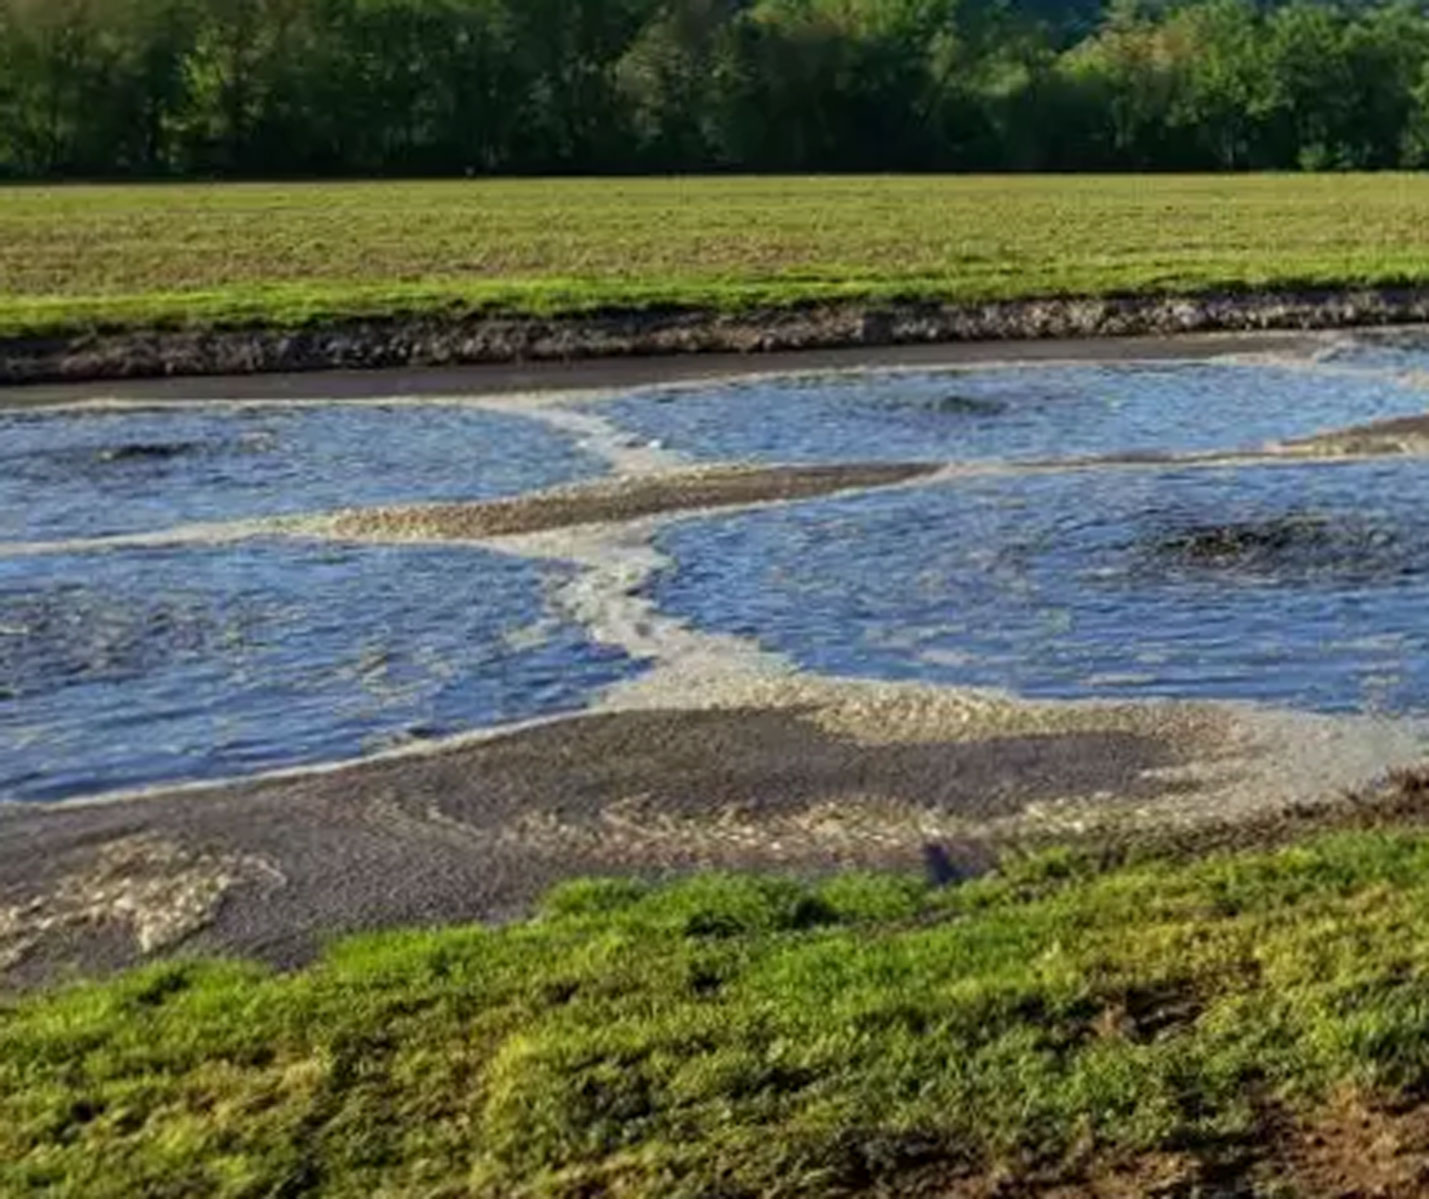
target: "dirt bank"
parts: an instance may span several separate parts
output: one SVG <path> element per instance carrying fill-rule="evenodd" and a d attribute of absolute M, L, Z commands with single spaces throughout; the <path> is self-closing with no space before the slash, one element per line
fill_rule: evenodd
<path fill-rule="evenodd" d="M 1146 730 L 1119 720 L 1066 730 L 1014 725 L 867 745 L 800 708 L 736 707 L 728 710 L 607 713 L 574 718 L 458 748 L 345 766 L 337 770 L 96 804 L 0 807 L 0 952 L 0 967 L 20 981 L 117 966 L 146 956 L 141 930 L 154 925 L 181 929 L 187 936 L 154 947 L 236 951 L 283 963 L 301 961 L 328 935 L 361 929 L 512 916 L 562 876 L 619 872 L 651 873 L 711 866 L 826 868 L 844 864 L 915 864 L 924 835 L 1018 814 L 1029 804 L 1076 795 L 1122 794 L 1148 801 L 1181 788 L 1158 776 L 1209 746 L 1200 722 Z M 171 870 L 122 911 L 107 896 L 113 882 L 107 859 L 133 845 L 158 846 Z M 208 888 L 203 928 L 170 917 L 166 904 L 188 874 Z M 879 706 L 872 734 L 896 714 Z"/>
<path fill-rule="evenodd" d="M 927 303 L 814 305 L 727 313 L 693 310 L 614 311 L 558 318 L 476 316 L 459 319 L 431 317 L 362 320 L 297 329 L 136 330 L 0 340 L 0 383 L 77 382 L 85 380 L 558 361 L 626 356 L 787 351 L 955 342 L 1177 334 L 1210 331 L 1293 330 L 1399 324 L 1429 320 L 1429 291 L 1406 288 L 1227 293 L 1175 296 L 1034 299 L 970 305 L 940 305 Z"/>

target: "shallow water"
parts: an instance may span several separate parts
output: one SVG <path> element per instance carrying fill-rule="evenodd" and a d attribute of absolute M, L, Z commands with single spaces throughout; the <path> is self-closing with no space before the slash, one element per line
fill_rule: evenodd
<path fill-rule="evenodd" d="M 1321 356 L 1321 361 L 1342 366 L 1389 371 L 1429 371 L 1429 329 L 1410 328 L 1363 332 L 1354 337 L 1345 339 Z"/>
<path fill-rule="evenodd" d="M 1250 699 L 1319 710 L 1429 711 L 1429 473 L 1419 460 L 1207 469 L 1119 469 L 989 477 L 915 490 L 884 492 L 681 523 L 657 539 L 676 564 L 653 587 L 659 606 L 704 628 L 747 635 L 813 671 L 1003 687 L 1028 695 Z"/>
<path fill-rule="evenodd" d="M 818 672 L 1001 687 L 1033 696 L 1242 698 L 1325 711 L 1429 712 L 1429 474 L 1422 459 L 1222 465 L 1127 465 L 1008 473 L 678 521 L 656 537 L 674 565 L 647 587 L 662 608 L 702 629 L 741 634 Z M 603 687 L 644 667 L 551 615 L 548 589 L 575 568 L 481 551 L 258 539 L 231 543 L 6 555 L 0 545 L 0 798 L 38 800 L 348 758 L 388 745 L 584 706 Z M 1425 410 L 1429 394 L 1406 381 L 1429 348 L 1372 341 L 1343 345 L 1328 364 L 1058 365 L 752 381 L 569 402 L 612 423 L 611 443 L 655 441 L 696 459 L 1009 461 L 1232 450 Z M 609 472 L 609 463 L 539 420 L 440 403 L 0 413 L 0 544 L 162 531 L 178 525 L 366 505 L 501 496 Z"/>
<path fill-rule="evenodd" d="M 1387 377 L 1284 367 L 1197 363 L 1193 364 L 1034 366 L 927 373 L 886 373 L 752 381 L 720 386 L 638 393 L 591 406 L 633 434 L 704 460 L 747 459 L 772 462 L 875 460 L 1020 460 L 1151 451 L 1178 452 L 1246 448 L 1353 424 L 1420 412 L 1429 406 L 1429 393 Z"/>
<path fill-rule="evenodd" d="M 45 799 L 182 779 L 200 779 L 351 757 L 384 745 L 580 707 L 596 689 L 637 669 L 619 652 L 591 645 L 579 629 L 553 622 L 544 611 L 543 590 L 567 568 L 477 551 L 258 541 L 235 546 L 132 550 L 0 560 L 0 798 Z"/>
<path fill-rule="evenodd" d="M 323 510 L 341 506 L 409 501 L 490 498 L 605 473 L 605 464 L 545 425 L 522 417 L 445 405 L 313 405 L 0 413 L 0 540 L 55 540 L 167 529 L 180 524 Z"/>

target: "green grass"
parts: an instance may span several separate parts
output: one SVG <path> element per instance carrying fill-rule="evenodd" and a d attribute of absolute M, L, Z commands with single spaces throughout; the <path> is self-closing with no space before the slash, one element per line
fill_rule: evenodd
<path fill-rule="evenodd" d="M 307 971 L 279 976 L 245 964 L 158 965 L 116 979 L 17 1000 L 0 1010 L 0 1192 L 100 1196 L 414 1195 L 686 1197 L 892 1195 L 922 1179 L 1003 1170 L 1017 1176 L 1144 1159 L 1155 1152 L 1224 1160 L 1265 1150 L 1269 1135 L 1347 1091 L 1374 1101 L 1418 1103 L 1429 1076 L 1429 833 L 1404 829 L 1320 834 L 1285 849 L 1096 869 L 1063 851 L 1018 860 L 998 875 L 941 893 L 906 878 L 848 875 L 815 885 L 745 877 L 707 877 L 655 889 L 622 882 L 568 884 L 528 924 L 370 936 L 341 943 Z"/>
<path fill-rule="evenodd" d="M 956 301 L 1123 292 L 1193 292 L 1212 288 L 1425 282 L 1429 277 L 1429 175 L 763 178 L 25 187 L 0 188 L 0 334 L 167 325 L 302 324 L 351 316 L 486 311 L 553 315 L 613 306 L 673 305 L 727 309 L 833 299 L 921 298 Z"/>

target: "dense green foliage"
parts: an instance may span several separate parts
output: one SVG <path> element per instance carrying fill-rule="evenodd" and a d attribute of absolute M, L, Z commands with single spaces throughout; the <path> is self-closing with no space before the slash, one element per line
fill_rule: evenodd
<path fill-rule="evenodd" d="M 827 301 L 878 302 L 899 298 L 957 302 L 1127 292 L 1184 294 L 1226 288 L 1421 284 L 1429 279 L 1429 176 L 1402 173 L 1160 176 L 956 176 L 550 180 L 125 185 L 0 188 L 0 335 L 164 325 L 312 325 L 366 315 L 449 317 L 476 311 L 543 314 L 661 305 L 727 310 Z"/>
<path fill-rule="evenodd" d="M 1004 3 L 997 0 L 0 0 L 0 171 L 19 177 L 744 170 L 754 171 L 1410 167 L 1429 160 L 1429 16 L 1401 5 L 1342 8 L 1306 0 L 1268 7 L 1251 0 L 1194 0 L 1187 4 L 1116 0 L 1105 13 L 1096 3 Z"/>
<path fill-rule="evenodd" d="M 1322 834 L 1293 848 L 1096 869 L 1061 851 L 1013 862 L 998 875 L 946 892 L 893 876 L 838 876 L 817 885 L 744 877 L 701 878 L 653 890 L 626 882 L 568 884 L 529 924 L 370 936 L 340 944 L 309 970 L 282 977 L 237 964 L 166 965 L 0 1006 L 0 1192 L 121 1197 L 290 1195 L 713 1196 L 885 1194 L 914 1167 L 978 1171 L 1130 1159 L 1149 1152 L 1265 1154 L 1268 1139 L 1347 1088 L 1369 1099 L 1421 1102 L 1429 1079 L 1429 839 L 1421 830 Z"/>

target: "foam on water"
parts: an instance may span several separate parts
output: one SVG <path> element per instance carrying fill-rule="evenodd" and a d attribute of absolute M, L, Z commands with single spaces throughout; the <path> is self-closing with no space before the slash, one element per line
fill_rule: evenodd
<path fill-rule="evenodd" d="M 1334 362 L 1031 366 L 766 379 L 580 399 L 509 397 L 463 402 L 195 407 L 0 413 L 0 798 L 45 799 L 335 761 L 385 747 L 583 707 L 677 707 L 809 683 L 797 671 L 999 689 L 1015 707 L 1021 696 L 1248 699 L 1326 712 L 1429 713 L 1429 632 L 1420 628 L 1429 586 L 1429 483 L 1416 460 L 1256 461 L 1233 451 L 1421 411 L 1426 396 L 1400 358 L 1392 369 Z M 308 540 L 324 521 L 262 522 L 274 515 L 505 496 L 603 474 L 636 479 L 694 458 L 762 462 L 949 461 L 940 477 L 881 491 L 690 519 L 654 514 L 454 546 L 399 546 Z M 1049 460 L 1102 457 L 1075 470 Z"/>
<path fill-rule="evenodd" d="M 1364 331 L 1341 339 L 1318 357 L 1321 363 L 1352 368 L 1399 372 L 1429 372 L 1429 330 L 1422 327 L 1407 328 Z"/>

